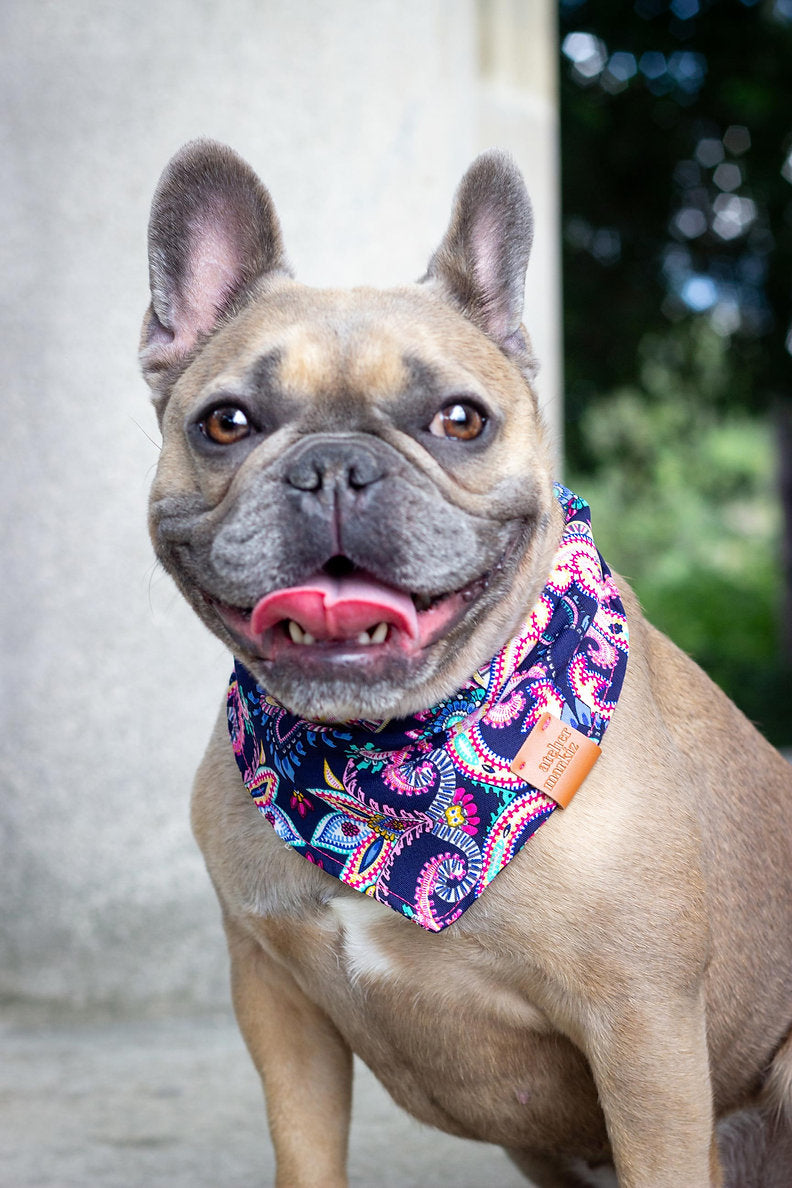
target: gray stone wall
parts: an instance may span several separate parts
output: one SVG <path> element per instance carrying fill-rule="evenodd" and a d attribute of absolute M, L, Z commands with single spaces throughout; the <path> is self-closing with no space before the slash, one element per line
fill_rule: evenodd
<path fill-rule="evenodd" d="M 157 454 L 157 432 L 136 363 L 137 333 L 146 298 L 145 234 L 150 194 L 169 155 L 191 136 L 207 135 L 229 142 L 260 171 L 281 212 L 289 254 L 301 278 L 314 283 L 396 282 L 418 276 L 444 227 L 454 186 L 473 154 L 495 137 L 524 161 L 530 124 L 533 188 L 538 183 L 548 223 L 554 218 L 554 111 L 548 91 L 530 98 L 531 86 L 492 61 L 482 75 L 480 30 L 501 31 L 517 12 L 552 13 L 550 0 L 507 6 L 459 0 L 171 0 L 165 5 L 146 0 L 5 0 L 0 31 L 0 84 L 8 117 L 2 132 L 3 380 L 0 491 L 2 502 L 2 730 L 0 734 L 0 998 L 28 997 L 81 1007 L 216 1003 L 226 1000 L 226 966 L 215 901 L 187 825 L 188 788 L 229 671 L 229 657 L 193 618 L 156 566 L 145 530 L 145 495 Z M 540 230 L 532 297 L 540 322 L 558 294 L 553 224 Z M 551 318 L 538 345 L 546 360 L 544 394 L 553 406 L 558 377 L 556 324 Z M 548 28 L 525 36 L 535 54 L 552 54 Z"/>

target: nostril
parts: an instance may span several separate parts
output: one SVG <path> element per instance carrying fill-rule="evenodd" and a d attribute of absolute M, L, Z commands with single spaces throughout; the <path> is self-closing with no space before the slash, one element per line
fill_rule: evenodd
<path fill-rule="evenodd" d="M 372 468 L 371 466 L 366 466 L 360 467 L 358 464 L 354 463 L 348 467 L 348 484 L 351 489 L 356 490 L 361 490 L 375 482 L 381 477 L 381 472 Z"/>
<path fill-rule="evenodd" d="M 323 484 L 323 472 L 309 460 L 305 460 L 291 467 L 286 474 L 286 479 L 289 484 L 299 490 L 308 491 L 317 491 L 321 489 Z"/>
<path fill-rule="evenodd" d="M 358 491 L 374 484 L 384 477 L 386 469 L 382 459 L 373 450 L 358 448 L 352 457 L 348 460 L 346 468 L 346 478 L 348 487 L 353 490 Z"/>

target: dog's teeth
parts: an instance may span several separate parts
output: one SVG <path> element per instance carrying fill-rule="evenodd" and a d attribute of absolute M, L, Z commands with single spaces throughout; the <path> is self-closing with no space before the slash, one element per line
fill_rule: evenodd
<path fill-rule="evenodd" d="M 388 622 L 382 621 L 369 631 L 361 631 L 356 638 L 356 642 L 360 645 L 368 646 L 385 642 L 389 631 Z M 312 645 L 317 642 L 315 637 L 308 631 L 304 629 L 294 620 L 287 620 L 287 631 L 293 643 L 297 645 Z"/>
<path fill-rule="evenodd" d="M 306 642 L 306 634 L 297 622 L 293 620 L 289 620 L 288 625 L 288 631 L 292 641 L 296 644 L 302 644 Z"/>

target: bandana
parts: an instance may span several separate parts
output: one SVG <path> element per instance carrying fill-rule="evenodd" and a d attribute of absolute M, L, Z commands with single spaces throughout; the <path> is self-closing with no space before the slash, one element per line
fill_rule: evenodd
<path fill-rule="evenodd" d="M 553 812 L 557 802 L 511 770 L 528 734 L 549 715 L 599 744 L 608 725 L 621 689 L 628 656 L 628 629 L 618 590 L 592 539 L 588 504 L 557 483 L 554 492 L 564 513 L 565 530 L 541 595 L 517 634 L 455 694 L 414 716 L 382 722 L 317 723 L 295 717 L 264 690 L 237 660 L 228 691 L 228 725 L 237 765 L 256 806 L 286 844 L 350 887 L 385 904 L 430 931 L 439 931 L 456 921 Z"/>

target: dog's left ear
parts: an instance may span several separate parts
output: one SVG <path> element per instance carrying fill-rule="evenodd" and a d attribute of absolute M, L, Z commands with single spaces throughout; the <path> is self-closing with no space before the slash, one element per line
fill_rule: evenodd
<path fill-rule="evenodd" d="M 511 158 L 504 152 L 492 150 L 477 157 L 464 176 L 457 191 L 450 224 L 440 245 L 431 258 L 423 281 L 438 283 L 446 296 L 505 352 L 530 371 L 532 362 L 530 348 L 521 325 L 524 302 L 525 277 L 533 236 L 533 215 L 531 203 L 521 174 Z"/>
<path fill-rule="evenodd" d="M 221 324 L 227 316 L 243 305 L 255 282 L 269 273 L 290 274 L 283 248 L 279 223 L 270 195 L 248 164 L 228 147 L 209 140 L 196 140 L 184 146 L 170 161 L 161 178 L 154 197 L 149 227 L 149 264 L 151 304 L 144 320 L 140 352 L 141 365 L 160 412 L 175 380 L 189 362 L 196 347 Z"/>

